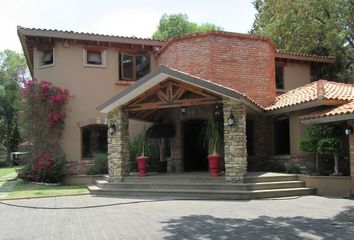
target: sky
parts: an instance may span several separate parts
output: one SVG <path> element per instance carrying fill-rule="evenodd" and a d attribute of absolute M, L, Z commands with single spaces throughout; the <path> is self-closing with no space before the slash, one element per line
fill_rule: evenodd
<path fill-rule="evenodd" d="M 0 15 L 0 50 L 9 49 L 19 52 L 22 50 L 16 31 L 17 26 L 75 31 L 124 36 L 151 37 L 158 25 L 160 19 L 163 14 L 184 13 L 188 15 L 189 20 L 200 24 L 210 22 L 222 27 L 225 31 L 229 31 L 241 33 L 247 33 L 251 28 L 254 18 L 256 12 L 252 4 L 252 0 L 129 0 L 101 0 L 97 1 L 89 0 L 62 0 L 58 1 L 38 0 L 5 0 L 1 2 Z"/>

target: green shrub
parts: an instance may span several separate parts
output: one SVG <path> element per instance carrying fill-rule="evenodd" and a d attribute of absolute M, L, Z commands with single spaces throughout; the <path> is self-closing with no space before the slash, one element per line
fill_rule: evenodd
<path fill-rule="evenodd" d="M 87 175 L 104 174 L 108 174 L 108 155 L 105 153 L 94 153 L 93 156 L 94 160 L 94 164 L 88 168 L 86 173 Z"/>
<path fill-rule="evenodd" d="M 289 165 L 288 163 L 285 167 L 286 170 L 285 171 L 286 173 L 291 174 L 297 174 L 301 173 L 300 167 L 298 165 L 291 163 Z"/>

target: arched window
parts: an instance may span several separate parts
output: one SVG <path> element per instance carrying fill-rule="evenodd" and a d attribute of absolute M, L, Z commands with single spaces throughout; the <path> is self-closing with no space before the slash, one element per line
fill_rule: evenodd
<path fill-rule="evenodd" d="M 82 128 L 82 158 L 91 158 L 93 157 L 93 153 L 107 153 L 108 148 L 107 135 L 107 125 L 90 125 Z"/>

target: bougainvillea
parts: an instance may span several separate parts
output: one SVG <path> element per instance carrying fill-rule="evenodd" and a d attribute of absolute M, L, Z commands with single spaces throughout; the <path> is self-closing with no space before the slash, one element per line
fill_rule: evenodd
<path fill-rule="evenodd" d="M 23 87 L 20 91 L 20 94 L 23 98 L 24 106 L 23 117 L 24 123 L 25 137 L 32 143 L 29 152 L 30 152 L 28 161 L 26 165 L 19 174 L 20 177 L 30 181 L 57 182 L 61 180 L 64 175 L 65 158 L 60 146 L 60 142 L 64 126 L 64 122 L 66 115 L 66 107 L 69 97 L 69 91 L 58 87 L 47 81 L 30 80 L 23 82 Z"/>

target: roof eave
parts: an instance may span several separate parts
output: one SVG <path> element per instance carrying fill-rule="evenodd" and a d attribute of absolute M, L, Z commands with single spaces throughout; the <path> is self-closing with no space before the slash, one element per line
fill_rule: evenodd
<path fill-rule="evenodd" d="M 335 57 L 329 57 L 315 56 L 317 57 L 311 56 L 302 56 L 289 54 L 283 53 L 276 53 L 275 57 L 277 58 L 284 59 L 300 61 L 317 62 L 330 63 L 334 63 L 335 61 Z"/>
<path fill-rule="evenodd" d="M 307 102 L 291 106 L 280 108 L 272 110 L 267 110 L 266 108 L 266 116 L 279 114 L 302 110 L 310 108 L 317 107 L 323 105 L 320 100 L 313 100 L 315 101 Z"/>
<path fill-rule="evenodd" d="M 352 114 L 346 114 L 331 116 L 322 117 L 318 118 L 303 120 L 300 121 L 306 125 L 309 125 L 325 123 L 334 122 L 350 120 L 354 119 L 354 113 L 350 113 Z"/>
<path fill-rule="evenodd" d="M 30 71 L 32 78 L 34 78 L 33 71 L 33 64 L 30 58 L 27 45 L 25 41 L 25 37 L 23 33 L 22 34 L 21 29 L 19 26 L 17 29 L 17 33 L 19 37 L 20 41 L 25 57 L 26 61 Z"/>
<path fill-rule="evenodd" d="M 154 46 L 161 46 L 165 43 L 162 41 L 135 38 L 115 36 L 104 35 L 85 33 L 68 32 L 58 31 L 45 30 L 31 29 L 26 28 L 18 27 L 18 32 L 24 35 L 29 36 L 44 37 L 55 38 L 79 40 L 106 42 L 119 43 L 134 44 L 138 44 Z"/>

